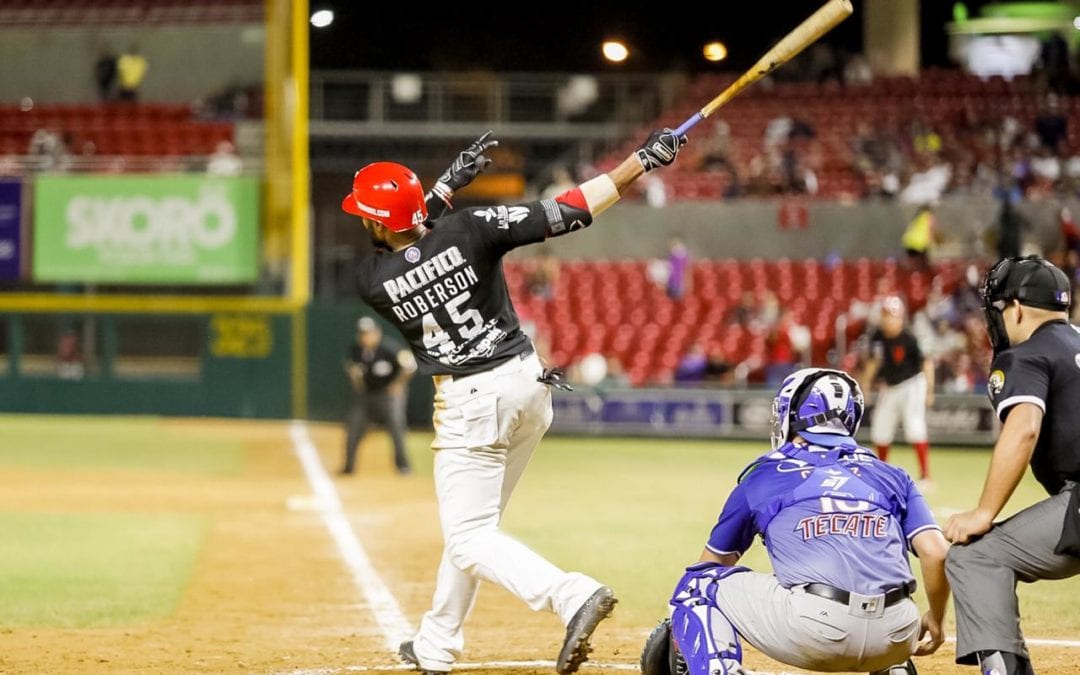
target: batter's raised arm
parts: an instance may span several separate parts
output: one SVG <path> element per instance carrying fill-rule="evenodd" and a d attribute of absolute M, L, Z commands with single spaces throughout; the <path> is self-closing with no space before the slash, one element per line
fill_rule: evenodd
<path fill-rule="evenodd" d="M 488 130 L 458 155 L 425 196 L 429 224 L 441 216 L 448 208 L 452 208 L 451 200 L 455 192 L 468 185 L 481 173 L 485 170 L 492 160 L 484 155 L 485 152 L 500 145 L 497 139 L 491 138 L 492 131 Z"/>
<path fill-rule="evenodd" d="M 548 219 L 555 222 L 547 228 L 547 237 L 559 236 L 588 226 L 595 217 L 614 204 L 629 187 L 645 173 L 660 167 L 672 165 L 680 149 L 687 141 L 686 136 L 678 136 L 669 128 L 653 131 L 642 145 L 611 171 L 589 180 L 579 186 L 560 195 L 554 200 L 559 208 L 561 219 Z"/>

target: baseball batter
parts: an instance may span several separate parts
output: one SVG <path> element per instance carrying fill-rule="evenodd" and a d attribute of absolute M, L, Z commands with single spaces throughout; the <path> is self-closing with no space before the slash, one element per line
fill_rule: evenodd
<path fill-rule="evenodd" d="M 853 441 L 863 413 L 862 392 L 854 379 L 840 371 L 809 368 L 787 376 L 774 400 L 772 451 L 748 465 L 728 498 L 698 563 L 688 567 L 672 595 L 670 624 L 664 623 L 650 636 L 641 660 L 644 675 L 742 675 L 741 638 L 774 659 L 796 667 L 820 671 L 915 672 L 908 657 L 933 653 L 944 641 L 942 626 L 949 592 L 944 570 L 947 544 L 918 488 L 903 470 L 883 462 Z M 757 573 L 736 564 L 758 534 L 764 541 L 775 574 Z M 921 618 L 912 596 L 916 587 L 907 556 L 910 547 L 919 557 L 930 608 Z"/>
<path fill-rule="evenodd" d="M 522 332 L 505 283 L 501 259 L 509 250 L 587 227 L 645 172 L 673 163 L 684 139 L 664 129 L 655 132 L 618 167 L 554 198 L 519 205 L 465 208 L 448 213 L 432 224 L 419 180 L 407 167 L 386 161 L 366 166 L 355 174 L 352 192 L 343 199 L 343 210 L 360 218 L 380 252 L 361 263 L 357 274 L 361 298 L 402 331 L 415 355 L 421 372 L 433 376 L 435 385 L 434 478 L 445 545 L 431 608 L 424 616 L 415 639 L 401 644 L 401 657 L 426 673 L 447 673 L 463 651 L 463 623 L 473 604 L 481 578 L 499 584 L 535 610 L 553 611 L 566 626 L 566 635 L 555 665 L 559 673 L 573 672 L 587 659 L 592 631 L 612 612 L 616 599 L 611 589 L 586 575 L 560 569 L 499 529 L 504 508 L 553 416 L 548 384 L 557 384 L 560 372 L 544 370 L 528 337 Z M 484 167 L 483 149 L 494 144 L 484 136 L 460 155 L 431 191 L 446 202 Z"/>
<path fill-rule="evenodd" d="M 933 405 L 934 389 L 934 362 L 924 356 L 915 337 L 904 325 L 905 311 L 903 302 L 899 297 L 889 296 L 882 304 L 880 327 L 871 336 L 870 357 L 860 380 L 869 387 L 880 377 L 881 385 L 874 405 L 871 423 L 871 440 L 880 459 L 887 462 L 890 447 L 900 422 L 904 427 L 905 439 L 913 446 L 919 463 L 920 479 L 924 483 L 930 480 L 929 461 L 929 446 L 926 419 L 927 407 Z"/>

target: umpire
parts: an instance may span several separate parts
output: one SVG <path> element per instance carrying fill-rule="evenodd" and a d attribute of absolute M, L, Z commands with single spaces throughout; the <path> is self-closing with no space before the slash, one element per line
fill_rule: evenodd
<path fill-rule="evenodd" d="M 957 664 L 979 665 L 983 673 L 1022 675 L 1034 673 L 1020 628 L 1016 583 L 1050 579 L 1061 579 L 1080 574 L 1080 523 L 1078 485 L 1080 481 L 1080 364 L 1080 334 L 1068 321 L 1071 294 L 1068 276 L 1040 256 L 1001 259 L 985 276 L 982 291 L 987 328 L 995 356 L 988 384 L 989 397 L 1003 425 L 994 450 L 985 484 L 977 508 L 950 517 L 944 535 L 955 543 L 947 557 L 946 571 L 954 594 L 957 619 Z M 1050 496 L 1003 521 L 993 522 L 1013 493 L 1029 461 L 1034 475 Z"/>
<path fill-rule="evenodd" d="M 344 464 L 341 474 L 353 474 L 358 448 L 370 422 L 381 423 L 391 435 L 397 471 L 403 475 L 411 471 L 405 448 L 406 421 L 405 416 L 405 401 L 406 382 L 417 369 L 413 355 L 406 349 L 399 349 L 392 343 L 383 339 L 383 333 L 376 321 L 368 316 L 358 319 L 356 342 L 350 346 L 345 366 L 353 392 L 347 419 L 347 433 Z"/>

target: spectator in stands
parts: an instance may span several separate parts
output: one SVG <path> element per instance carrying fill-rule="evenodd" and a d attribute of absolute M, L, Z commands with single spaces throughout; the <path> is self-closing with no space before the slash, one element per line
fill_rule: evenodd
<path fill-rule="evenodd" d="M 532 260 L 525 278 L 525 288 L 530 295 L 548 301 L 554 297 L 559 275 L 559 261 L 546 248 L 542 247 Z"/>
<path fill-rule="evenodd" d="M 606 359 L 606 372 L 605 376 L 601 381 L 598 386 L 604 388 L 627 388 L 631 386 L 631 383 L 618 359 L 608 356 Z"/>
<path fill-rule="evenodd" d="M 1068 133 L 1067 121 L 1060 109 L 1060 103 L 1057 95 L 1049 94 L 1046 98 L 1043 108 L 1035 121 L 1035 131 L 1042 146 L 1056 152 L 1062 140 L 1066 138 Z"/>
<path fill-rule="evenodd" d="M 718 171 L 724 169 L 730 169 L 731 165 L 730 160 L 731 138 L 730 125 L 722 119 L 718 119 L 713 124 L 713 131 L 706 141 L 701 155 L 701 159 L 698 169 L 705 171 Z"/>
<path fill-rule="evenodd" d="M 808 328 L 797 323 L 788 309 L 782 309 L 777 321 L 770 330 L 766 339 L 767 358 L 766 367 L 766 384 L 770 387 L 778 387 L 785 377 L 793 372 L 799 367 L 799 363 L 805 359 L 810 343 L 810 332 Z"/>
<path fill-rule="evenodd" d="M 1046 80 L 1045 84 L 1049 89 L 1062 94 L 1067 91 L 1071 79 L 1069 45 L 1059 32 L 1052 31 L 1041 43 L 1039 66 L 1042 74 Z"/>
<path fill-rule="evenodd" d="M 708 360 L 705 371 L 705 380 L 727 385 L 732 384 L 737 364 L 732 361 L 722 347 L 718 345 L 708 352 Z"/>
<path fill-rule="evenodd" d="M 843 80 L 846 85 L 851 86 L 865 86 L 871 84 L 873 80 L 873 73 L 868 59 L 862 53 L 857 53 L 848 57 L 843 70 Z"/>
<path fill-rule="evenodd" d="M 43 171 L 68 171 L 71 166 L 71 157 L 63 136 L 59 133 L 45 129 L 39 129 L 32 136 L 27 154 L 34 158 L 34 168 Z"/>
<path fill-rule="evenodd" d="M 551 181 L 541 192 L 540 199 L 553 199 L 567 191 L 575 188 L 577 184 L 568 168 L 564 166 L 557 166 L 552 169 L 552 177 Z"/>
<path fill-rule="evenodd" d="M 1071 210 L 1067 207 L 1062 207 L 1059 216 L 1059 223 L 1063 241 L 1063 247 L 1066 252 L 1074 252 L 1080 255 L 1080 229 L 1073 217 Z"/>
<path fill-rule="evenodd" d="M 243 170 L 243 163 L 240 157 L 236 153 L 233 144 L 229 141 L 220 141 L 216 146 L 215 151 L 208 159 L 206 169 L 207 174 L 219 176 L 237 176 L 241 174 Z"/>
<path fill-rule="evenodd" d="M 680 360 L 676 368 L 674 376 L 675 381 L 681 383 L 700 382 L 705 379 L 709 366 L 709 360 L 704 349 L 700 343 L 694 342 Z"/>
<path fill-rule="evenodd" d="M 902 243 L 907 259 L 907 263 L 911 269 L 920 270 L 927 269 L 929 265 L 929 257 L 933 244 L 938 240 L 936 221 L 933 204 L 927 203 L 921 205 L 902 236 Z"/>
<path fill-rule="evenodd" d="M 117 59 L 117 70 L 119 78 L 119 100 L 133 102 L 137 101 L 139 88 L 142 83 L 148 68 L 147 59 L 139 53 L 138 45 L 133 45 Z"/>
<path fill-rule="evenodd" d="M 754 295 L 752 291 L 744 291 L 740 296 L 739 301 L 730 309 L 727 319 L 727 324 L 736 324 L 745 327 L 751 326 L 756 320 L 758 316 L 758 308 Z"/>
<path fill-rule="evenodd" d="M 115 98 L 115 88 L 117 77 L 117 57 L 111 50 L 105 49 L 100 54 L 95 64 L 94 71 L 94 78 L 100 101 L 107 102 Z"/>
<path fill-rule="evenodd" d="M 1014 205 L 1015 199 L 1009 195 L 1005 195 L 1002 201 L 1001 211 L 998 219 L 997 250 L 999 257 L 1016 257 L 1020 255 L 1021 249 L 1021 233 L 1025 224 L 1022 217 L 1016 210 Z"/>
<path fill-rule="evenodd" d="M 975 393 L 978 384 L 982 381 L 977 370 L 974 365 L 971 355 L 965 351 L 952 352 L 952 359 L 946 361 L 946 368 L 942 370 L 942 390 L 947 393 L 964 394 Z"/>
<path fill-rule="evenodd" d="M 594 387 L 600 385 L 607 375 L 607 359 L 601 354 L 593 352 L 585 355 L 575 364 L 571 367 L 568 376 L 571 381 Z"/>
<path fill-rule="evenodd" d="M 690 261 L 689 251 L 680 238 L 674 238 L 669 243 L 668 265 L 669 269 L 666 288 L 668 297 L 674 300 L 682 299 L 688 289 L 690 271 L 689 267 Z"/>
<path fill-rule="evenodd" d="M 667 203 L 667 188 L 665 182 L 660 176 L 653 174 L 647 174 L 640 179 L 638 185 L 644 193 L 646 203 L 651 207 L 656 208 L 663 208 Z"/>

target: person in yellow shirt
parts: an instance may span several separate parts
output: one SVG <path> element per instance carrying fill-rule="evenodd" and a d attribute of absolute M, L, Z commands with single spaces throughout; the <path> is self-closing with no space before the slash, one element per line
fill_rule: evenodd
<path fill-rule="evenodd" d="M 138 46 L 133 46 L 117 59 L 117 69 L 119 77 L 119 100 L 133 102 L 137 100 L 138 89 L 145 76 L 148 66 L 147 58 L 138 53 Z"/>
<path fill-rule="evenodd" d="M 907 260 L 912 269 L 924 269 L 929 265 L 928 256 L 929 251 L 936 238 L 935 228 L 936 224 L 931 204 L 924 204 L 919 209 L 916 215 L 910 222 L 902 237 L 902 245 L 907 255 Z"/>

